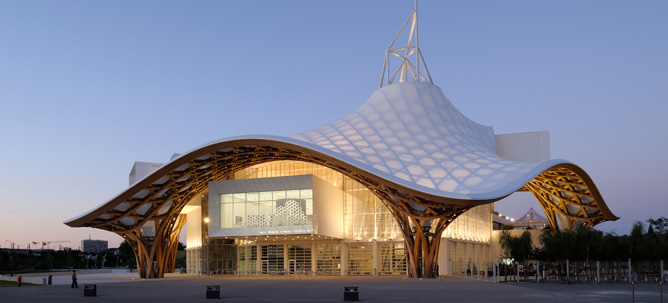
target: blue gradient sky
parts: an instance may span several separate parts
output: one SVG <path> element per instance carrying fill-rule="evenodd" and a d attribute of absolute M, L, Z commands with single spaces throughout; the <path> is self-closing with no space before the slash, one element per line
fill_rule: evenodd
<path fill-rule="evenodd" d="M 61 222 L 88 211 L 125 189 L 133 161 L 166 162 L 173 155 L 223 137 L 247 134 L 291 135 L 334 120 L 355 109 L 378 87 L 385 50 L 412 10 L 412 1 L 81 1 L 0 1 L 0 246 L 7 247 L 9 240 L 22 247 L 33 241 L 69 240 L 68 246 L 79 247 L 81 238 L 106 238 L 115 247 L 122 239 L 114 234 L 93 229 L 72 229 Z M 668 1 L 432 1 L 420 1 L 420 46 L 434 81 L 458 109 L 478 123 L 493 126 L 496 133 L 550 130 L 553 158 L 564 158 L 583 167 L 596 183 L 611 210 L 622 219 L 597 226 L 601 230 L 627 234 L 633 222 L 668 215 L 666 182 L 668 113 Z M 527 194 L 516 194 L 496 204 L 500 213 L 517 217 L 538 204 Z"/>

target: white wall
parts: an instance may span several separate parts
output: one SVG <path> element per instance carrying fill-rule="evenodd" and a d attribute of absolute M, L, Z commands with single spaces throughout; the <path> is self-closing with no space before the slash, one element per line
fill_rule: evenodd
<path fill-rule="evenodd" d="M 202 246 L 202 225 L 201 206 L 195 206 L 197 207 L 188 208 L 191 210 L 187 213 L 186 230 L 186 248 L 198 248 Z"/>
<path fill-rule="evenodd" d="M 532 132 L 495 135 L 496 140 L 497 152 L 501 157 L 514 161 L 529 162 L 537 162 L 550 160 L 550 136 L 549 131 L 538 131 Z"/>
<path fill-rule="evenodd" d="M 344 234 L 343 201 L 343 192 L 320 178 L 313 176 L 313 188 L 314 210 L 314 234 L 338 238 L 343 238 Z"/>
<path fill-rule="evenodd" d="M 130 186 L 156 170 L 163 165 L 162 163 L 140 162 L 136 161 L 134 164 L 129 175 L 129 184 Z"/>

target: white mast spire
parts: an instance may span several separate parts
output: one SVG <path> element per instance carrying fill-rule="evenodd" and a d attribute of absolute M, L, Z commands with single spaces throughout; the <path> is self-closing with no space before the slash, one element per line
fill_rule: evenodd
<path fill-rule="evenodd" d="M 422 81 L 434 84 L 433 83 L 424 59 L 419 48 L 418 41 L 417 0 L 415 0 L 415 9 L 411 14 L 408 19 L 387 49 L 381 79 L 380 87 L 391 84 L 398 78 L 398 82 L 405 82 L 409 81 L 418 82 Z M 410 23 L 410 29 L 408 35 L 406 46 L 395 46 L 395 44 Z M 398 58 L 399 63 L 394 73 L 390 74 L 391 66 L 391 61 L 397 61 Z M 426 76 L 421 72 L 421 65 Z M 415 64 L 410 60 L 413 56 Z"/>

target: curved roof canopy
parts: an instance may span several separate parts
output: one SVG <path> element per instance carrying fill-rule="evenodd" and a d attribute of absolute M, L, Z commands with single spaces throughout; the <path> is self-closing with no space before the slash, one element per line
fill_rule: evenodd
<path fill-rule="evenodd" d="M 499 200 L 517 191 L 531 191 L 539 201 L 553 227 L 571 228 L 579 224 L 592 226 L 603 221 L 617 219 L 608 209 L 593 182 L 582 169 L 565 160 L 551 160 L 543 162 L 518 162 L 502 158 L 497 153 L 493 128 L 475 123 L 458 111 L 432 81 L 418 45 L 416 1 L 415 9 L 387 49 L 380 88 L 358 109 L 336 121 L 290 137 L 266 136 L 250 136 L 229 138 L 210 143 L 177 157 L 94 210 L 65 222 L 68 226 L 91 226 L 124 234 L 136 231 L 147 222 L 159 223 L 166 219 L 174 222 L 183 207 L 197 194 L 206 189 L 209 181 L 219 180 L 230 174 L 253 165 L 276 160 L 294 160 L 316 163 L 343 173 L 366 186 L 387 204 L 393 213 L 401 213 L 417 219 L 444 218 L 449 222 L 471 207 Z M 407 35 L 407 43 L 403 46 L 396 43 L 402 34 Z M 391 74 L 391 59 L 398 59 L 397 69 Z"/>
<path fill-rule="evenodd" d="M 565 160 L 551 160 L 543 162 L 518 162 L 505 159 L 497 155 L 493 129 L 470 120 L 455 108 L 436 85 L 418 82 L 401 82 L 385 86 L 375 91 L 361 107 L 342 118 L 317 128 L 289 137 L 267 136 L 250 136 L 227 138 L 201 146 L 172 160 L 110 200 L 87 213 L 64 222 L 71 227 L 90 226 L 121 233 L 137 230 L 148 220 L 159 220 L 176 216 L 190 199 L 207 187 L 209 181 L 218 180 L 241 169 L 261 163 L 279 160 L 292 160 L 312 162 L 337 170 L 362 183 L 396 210 L 411 216 L 426 219 L 461 213 L 470 207 L 499 200 L 519 190 L 532 192 L 546 212 L 549 221 L 554 227 L 571 228 L 577 224 L 594 225 L 603 221 L 618 219 L 608 209 L 593 182 L 582 169 Z"/>
<path fill-rule="evenodd" d="M 250 136 L 229 138 L 207 144 L 175 158 L 96 209 L 64 223 L 72 227 L 87 226 L 112 231 L 128 239 L 134 249 L 141 277 L 163 277 L 169 266 L 174 269 L 178 236 L 187 217 L 179 212 L 196 196 L 205 192 L 210 181 L 220 180 L 233 173 L 256 164 L 281 160 L 306 161 L 324 166 L 344 174 L 365 186 L 387 205 L 402 231 L 409 258 L 410 277 L 433 277 L 441 235 L 447 226 L 458 216 L 474 206 L 499 200 L 516 191 L 530 191 L 538 200 L 553 228 L 571 229 L 577 225 L 592 226 L 606 220 L 618 219 L 608 210 L 594 184 L 584 171 L 572 163 L 562 160 L 552 160 L 541 162 L 518 162 L 502 158 L 497 153 L 493 128 L 475 123 L 458 111 L 432 81 L 418 45 L 416 1 L 415 10 L 387 49 L 380 88 L 358 109 L 336 121 L 290 137 L 266 136 Z M 403 32 L 408 36 L 406 46 L 394 45 Z M 398 59 L 398 67 L 392 75 L 391 59 Z M 420 257 L 420 246 L 424 255 L 424 267 L 418 266 Z M 159 266 L 146 266 L 155 262 Z"/>

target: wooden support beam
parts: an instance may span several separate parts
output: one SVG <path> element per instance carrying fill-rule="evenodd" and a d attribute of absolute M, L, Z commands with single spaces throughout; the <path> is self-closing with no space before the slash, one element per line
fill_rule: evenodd
<path fill-rule="evenodd" d="M 308 162 L 326 167 L 350 177 L 370 190 L 388 207 L 401 227 L 406 246 L 411 277 L 432 277 L 437 258 L 441 235 L 449 223 L 466 210 L 479 205 L 495 202 L 505 197 L 483 200 L 458 199 L 426 193 L 385 179 L 332 156 L 296 144 L 266 139 L 239 139 L 205 146 L 161 167 L 152 174 L 134 184 L 130 188 L 99 208 L 66 224 L 75 227 L 93 227 L 111 231 L 124 236 L 135 250 L 140 274 L 143 278 L 161 278 L 168 269 L 173 269 L 174 246 L 178 238 L 174 229 L 183 223 L 179 214 L 185 205 L 196 195 L 206 190 L 209 182 L 220 180 L 243 169 L 262 163 L 287 160 Z M 590 227 L 603 221 L 617 219 L 607 208 L 591 179 L 579 167 L 568 164 L 559 164 L 541 174 L 518 190 L 530 190 L 541 204 L 553 227 L 557 226 L 556 212 L 566 216 L 570 227 L 582 221 Z M 149 221 L 155 222 L 156 236 L 146 237 L 141 236 L 141 227 Z M 571 214 L 567 208 L 570 203 L 581 208 L 577 214 Z M 129 203 L 129 208 L 123 212 L 113 209 L 124 203 Z M 422 230 L 422 226 L 433 219 L 432 230 Z M 152 205 L 143 215 L 137 212 L 148 204 Z M 554 203 L 553 198 L 559 199 L 560 204 Z M 136 195 L 144 190 L 146 194 Z M 412 232 L 412 226 L 419 227 Z"/>

